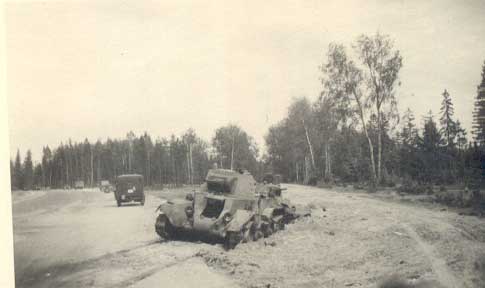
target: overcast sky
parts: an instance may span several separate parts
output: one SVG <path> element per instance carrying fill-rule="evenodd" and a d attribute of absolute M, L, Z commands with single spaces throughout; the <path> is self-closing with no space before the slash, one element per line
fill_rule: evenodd
<path fill-rule="evenodd" d="M 419 119 L 429 110 L 438 113 L 443 90 L 448 88 L 455 105 L 456 115 L 467 128 L 471 127 L 473 102 L 480 79 L 481 66 L 485 58 L 485 1 L 278 1 L 230 1 L 230 5 L 222 1 L 87 1 L 18 2 L 7 5 L 6 14 L 8 103 L 11 156 L 19 149 L 23 155 L 30 148 L 38 161 L 43 144 L 53 147 L 70 138 L 75 141 L 105 139 L 109 137 L 122 137 L 132 129 L 137 135 L 147 130 L 153 137 L 167 137 L 173 133 L 177 135 L 192 126 L 202 138 L 210 140 L 216 128 L 229 123 L 239 124 L 262 146 L 267 128 L 284 117 L 292 98 L 302 96 L 315 100 L 321 90 L 319 66 L 325 58 L 326 49 L 330 42 L 340 42 L 347 45 L 362 33 L 372 34 L 378 31 L 390 35 L 403 56 L 403 66 L 400 76 L 402 84 L 397 93 L 401 112 L 410 107 Z"/>

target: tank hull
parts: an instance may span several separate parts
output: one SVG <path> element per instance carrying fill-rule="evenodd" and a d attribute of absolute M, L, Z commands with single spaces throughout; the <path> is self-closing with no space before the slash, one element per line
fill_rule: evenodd
<path fill-rule="evenodd" d="M 224 170 L 210 170 L 205 182 L 199 191 L 187 195 L 186 199 L 175 199 L 162 204 L 157 208 L 160 212 L 155 225 L 156 231 L 162 238 L 169 239 L 185 233 L 195 236 L 216 238 L 224 241 L 226 248 L 230 249 L 235 247 L 237 243 L 257 240 L 262 237 L 267 237 L 300 216 L 296 213 L 296 209 L 287 201 L 281 197 L 281 188 L 277 185 L 256 183 L 250 174 L 241 174 L 236 172 Z"/>

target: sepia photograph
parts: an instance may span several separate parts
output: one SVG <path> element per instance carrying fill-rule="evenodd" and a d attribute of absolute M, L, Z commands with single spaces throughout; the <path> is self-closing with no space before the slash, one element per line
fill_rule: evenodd
<path fill-rule="evenodd" d="M 211 288 L 349 288 L 485 288 L 485 0 L 428 0 L 214 1 L 164 0 L 4 0 L 2 30 L 3 95 L 0 100 L 2 136 L 2 211 L 1 288 L 150 288 L 154 287 Z"/>

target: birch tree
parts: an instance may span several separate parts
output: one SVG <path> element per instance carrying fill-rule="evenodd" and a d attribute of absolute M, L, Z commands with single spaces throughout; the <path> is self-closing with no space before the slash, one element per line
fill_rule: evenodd
<path fill-rule="evenodd" d="M 367 127 L 368 103 L 364 93 L 365 89 L 364 77 L 362 72 L 348 56 L 343 45 L 333 43 L 329 45 L 326 62 L 322 67 L 323 76 L 322 81 L 324 88 L 330 97 L 341 106 L 351 110 L 351 114 L 355 113 L 358 117 L 354 117 L 361 125 L 368 144 L 369 153 L 371 182 L 374 186 L 377 180 L 376 171 L 376 167 L 374 157 L 374 146 Z"/>
<path fill-rule="evenodd" d="M 394 43 L 388 35 L 377 33 L 373 36 L 361 35 L 358 39 L 354 47 L 364 67 L 362 75 L 366 85 L 366 95 L 365 99 L 370 107 L 374 107 L 373 112 L 377 118 L 377 180 L 378 184 L 381 179 L 383 142 L 382 138 L 384 118 L 390 119 L 397 115 L 396 107 L 397 103 L 395 95 L 395 87 L 399 85 L 398 78 L 399 72 L 402 66 L 402 58 L 399 51 L 394 49 Z"/>

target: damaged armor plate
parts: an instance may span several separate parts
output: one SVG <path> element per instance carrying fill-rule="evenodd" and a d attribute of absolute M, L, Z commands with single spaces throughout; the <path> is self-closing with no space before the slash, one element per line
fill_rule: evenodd
<path fill-rule="evenodd" d="M 188 194 L 185 199 L 176 199 L 168 201 L 158 207 L 159 214 L 156 220 L 155 229 L 158 235 L 165 239 L 171 239 L 182 233 L 187 232 L 197 235 L 209 235 L 223 240 L 225 249 L 231 249 L 241 242 L 255 241 L 263 237 L 267 237 L 278 230 L 284 229 L 285 225 L 302 216 L 308 216 L 311 212 L 304 210 L 298 214 L 296 208 L 288 201 L 281 196 L 282 189 L 279 184 L 270 183 L 266 180 L 262 183 L 257 183 L 249 172 L 239 172 L 221 169 L 213 169 L 208 172 L 205 182 L 198 191 Z"/>

